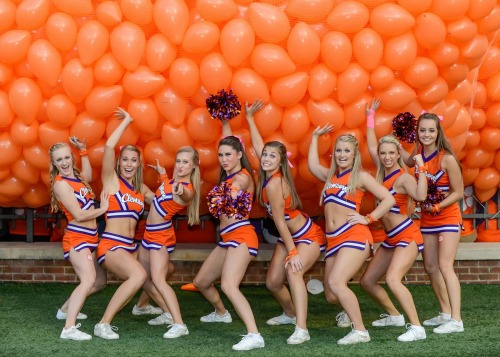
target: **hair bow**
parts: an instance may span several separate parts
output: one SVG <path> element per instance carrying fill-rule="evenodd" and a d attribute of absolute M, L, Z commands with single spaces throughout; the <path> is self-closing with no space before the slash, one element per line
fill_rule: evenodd
<path fill-rule="evenodd" d="M 292 163 L 291 163 L 289 159 L 292 155 L 293 154 L 289 151 L 287 151 L 286 154 L 289 167 L 292 168 L 294 167 Z"/>

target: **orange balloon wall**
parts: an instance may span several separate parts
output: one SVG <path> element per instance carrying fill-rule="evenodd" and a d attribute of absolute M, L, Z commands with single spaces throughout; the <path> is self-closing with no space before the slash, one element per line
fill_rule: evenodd
<path fill-rule="evenodd" d="M 218 179 L 217 143 L 221 133 L 221 124 L 209 117 L 204 100 L 221 89 L 232 89 L 242 104 L 262 98 L 267 104 L 256 116 L 256 123 L 265 140 L 282 140 L 292 154 L 293 174 L 306 210 L 313 215 L 321 212 L 318 203 L 319 183 L 307 170 L 307 152 L 313 127 L 327 123 L 334 124 L 334 133 L 319 140 L 320 161 L 328 167 L 335 137 L 348 131 L 360 139 L 365 168 L 374 169 L 364 144 L 365 126 L 365 105 L 375 97 L 382 98 L 382 108 L 377 112 L 376 131 L 378 136 L 390 133 L 392 118 L 399 112 L 408 111 L 418 116 L 422 109 L 444 116 L 443 127 L 463 166 L 465 185 L 473 185 L 482 200 L 488 200 L 500 184 L 500 0 L 365 0 L 351 1 L 329 0 L 271 0 L 259 2 L 244 0 L 122 0 L 118 1 L 78 0 L 0 0 L 0 206 L 21 206 L 38 207 L 48 204 L 48 149 L 54 143 L 75 135 L 86 140 L 95 178 L 92 185 L 98 192 L 103 146 L 107 137 L 118 124 L 112 114 L 118 105 L 126 109 L 136 118 L 119 143 L 136 143 L 142 150 L 147 164 L 157 160 L 171 170 L 176 150 L 183 145 L 192 145 L 200 151 L 204 195 Z M 232 130 L 245 140 L 246 147 L 251 148 L 248 128 L 241 114 L 231 121 Z M 145 180 L 153 189 L 156 185 L 156 175 L 149 169 L 145 169 Z M 249 156 L 255 170 L 259 167 L 255 153 L 249 149 Z M 256 207 L 254 216 L 264 212 Z"/>

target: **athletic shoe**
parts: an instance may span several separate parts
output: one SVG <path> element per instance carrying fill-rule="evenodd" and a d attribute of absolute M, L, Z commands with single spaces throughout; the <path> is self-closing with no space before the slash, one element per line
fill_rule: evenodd
<path fill-rule="evenodd" d="M 343 328 L 352 326 L 351 325 L 351 321 L 349 317 L 346 313 L 345 311 L 341 311 L 340 313 L 336 315 L 337 326 Z"/>
<path fill-rule="evenodd" d="M 148 321 L 148 324 L 151 325 L 162 325 L 164 324 L 169 325 L 173 324 L 173 319 L 170 313 L 166 312 L 164 313 L 163 313 L 157 317 Z"/>
<path fill-rule="evenodd" d="M 370 337 L 368 331 L 361 331 L 353 329 L 352 330 L 351 332 L 341 339 L 337 341 L 337 344 L 342 345 L 346 345 L 359 343 L 363 343 L 370 342 Z"/>
<path fill-rule="evenodd" d="M 421 326 L 411 325 L 409 322 L 406 326 L 408 331 L 398 337 L 397 340 L 403 342 L 409 342 L 426 339 L 426 334 L 425 329 Z"/>
<path fill-rule="evenodd" d="M 56 314 L 56 318 L 59 320 L 66 320 L 67 316 L 67 312 L 64 312 L 60 309 L 59 308 Z M 87 315 L 82 313 L 78 313 L 77 318 L 78 320 L 82 320 L 87 319 Z"/>
<path fill-rule="evenodd" d="M 187 291 L 198 292 L 199 290 L 193 283 L 189 283 L 181 286 L 181 290 Z"/>
<path fill-rule="evenodd" d="M 186 335 L 190 335 L 186 325 L 184 324 L 171 324 L 170 326 L 169 324 L 169 329 L 163 336 L 163 338 L 170 338 L 168 339 L 177 338 Z"/>
<path fill-rule="evenodd" d="M 100 337 L 104 339 L 112 340 L 115 339 L 119 339 L 119 335 L 118 334 L 114 332 L 114 330 L 118 330 L 118 328 L 109 324 L 105 323 L 100 323 L 102 324 L 96 324 L 94 328 L 94 335 Z"/>
<path fill-rule="evenodd" d="M 424 326 L 438 326 L 443 324 L 451 320 L 451 315 L 449 314 L 440 312 L 438 316 L 435 317 L 428 320 L 425 320 L 423 323 Z"/>
<path fill-rule="evenodd" d="M 60 338 L 63 339 L 75 340 L 79 341 L 86 340 L 91 340 L 92 336 L 84 332 L 78 330 L 78 328 L 82 325 L 80 324 L 75 325 L 77 326 L 73 326 L 68 329 L 63 329 L 60 335 Z"/>
<path fill-rule="evenodd" d="M 144 307 L 140 307 L 136 305 L 134 305 L 132 312 L 132 314 L 137 315 L 158 315 L 163 313 L 163 311 L 161 308 L 153 306 L 149 304 Z"/>
<path fill-rule="evenodd" d="M 301 344 L 305 342 L 310 340 L 310 335 L 308 331 L 309 330 L 299 328 L 297 325 L 294 332 L 287 340 L 287 344 L 295 345 L 297 344 Z"/>
<path fill-rule="evenodd" d="M 266 321 L 267 324 L 270 325 L 276 325 L 295 324 L 296 322 L 296 317 L 291 317 L 287 316 L 283 311 L 283 314 L 280 315 L 272 318 Z"/>
<path fill-rule="evenodd" d="M 200 319 L 201 322 L 210 323 L 214 323 L 218 322 L 223 323 L 230 323 L 232 322 L 232 318 L 228 310 L 224 315 L 218 315 L 215 311 L 205 316 L 202 316 Z"/>
<path fill-rule="evenodd" d="M 240 351 L 245 350 L 251 350 L 257 348 L 261 348 L 265 347 L 265 343 L 263 337 L 259 334 L 261 333 L 253 334 L 249 334 L 251 333 L 248 334 L 243 336 L 242 340 L 237 344 L 233 345 L 231 349 Z"/>
<path fill-rule="evenodd" d="M 378 327 L 393 326 L 405 326 L 405 320 L 403 315 L 393 316 L 391 316 L 387 314 L 382 314 L 379 316 L 383 318 L 372 322 L 372 326 Z"/>
<path fill-rule="evenodd" d="M 453 319 L 450 319 L 449 321 L 433 329 L 433 333 L 444 334 L 459 332 L 464 332 L 463 321 L 457 321 Z"/>

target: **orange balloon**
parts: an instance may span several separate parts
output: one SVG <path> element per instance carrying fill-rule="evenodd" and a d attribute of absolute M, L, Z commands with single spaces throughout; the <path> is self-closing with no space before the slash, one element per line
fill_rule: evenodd
<path fill-rule="evenodd" d="M 373 70 L 379 66 L 383 53 L 383 40 L 372 28 L 365 28 L 355 34 L 352 45 L 354 56 L 359 64 L 366 70 Z"/>
<path fill-rule="evenodd" d="M 464 146 L 464 149 L 470 149 L 475 147 L 479 145 L 481 138 L 478 130 L 470 130 L 470 127 L 468 132 L 467 130 L 467 138 L 466 142 Z"/>
<path fill-rule="evenodd" d="M 431 60 L 425 57 L 417 57 L 413 63 L 410 66 L 404 73 L 405 80 L 408 84 L 414 88 L 423 88 L 429 85 L 433 82 L 438 78 L 438 69 L 435 63 Z"/>
<path fill-rule="evenodd" d="M 133 71 L 138 67 L 142 57 L 145 52 L 146 42 L 145 34 L 139 26 L 130 22 L 124 22 L 114 28 L 110 36 L 110 44 L 112 52 L 115 57 L 126 70 Z"/>
<path fill-rule="evenodd" d="M 463 149 L 467 140 L 467 134 L 468 133 L 464 132 L 460 134 L 452 137 L 449 137 L 448 140 L 452 148 L 453 152 L 458 153 L 462 152 Z"/>
<path fill-rule="evenodd" d="M 56 125 L 62 127 L 67 127 L 71 125 L 75 119 L 77 113 L 77 109 L 75 105 L 66 95 L 62 94 L 57 94 L 49 99 L 46 109 L 47 115 L 50 121 Z"/>
<path fill-rule="evenodd" d="M 139 138 L 139 134 L 136 129 L 136 125 L 134 123 L 126 128 L 126 129 L 116 146 L 116 148 L 129 144 L 136 145 Z M 121 121 L 118 119 L 113 118 L 108 121 L 106 127 L 106 137 L 109 137 L 120 123 Z"/>
<path fill-rule="evenodd" d="M 93 73 L 96 80 L 99 84 L 106 86 L 115 84 L 122 79 L 124 73 L 124 69 L 121 65 L 111 53 L 106 53 L 100 58 L 95 62 L 94 69 Z"/>
<path fill-rule="evenodd" d="M 23 200 L 27 207 L 33 208 L 37 208 L 50 204 L 50 199 L 49 192 L 46 186 L 42 183 L 36 183 L 26 188 L 26 189 L 21 196 Z"/>
<path fill-rule="evenodd" d="M 231 83 L 231 87 L 242 103 L 248 102 L 251 103 L 257 99 L 261 99 L 265 102 L 269 102 L 270 97 L 269 90 L 265 81 L 258 73 L 251 69 L 245 68 L 236 71 L 233 75 Z"/>
<path fill-rule="evenodd" d="M 156 131 L 158 124 L 159 119 L 158 112 L 155 105 L 154 101 L 150 99 L 142 99 L 134 98 L 130 100 L 128 105 L 127 110 L 134 119 L 135 126 L 140 132 L 147 133 L 152 133 Z"/>
<path fill-rule="evenodd" d="M 447 31 L 448 35 L 451 40 L 463 43 L 472 40 L 477 33 L 477 26 L 472 20 L 467 17 L 464 17 L 452 22 L 447 25 Z"/>
<path fill-rule="evenodd" d="M 11 138 L 10 134 L 6 132 L 2 132 L 4 133 L 0 133 L 0 167 L 6 167 L 10 166 L 19 159 L 20 155 L 21 157 L 22 147 L 14 143 Z"/>
<path fill-rule="evenodd" d="M 474 1 L 470 2 L 468 11 L 466 16 L 473 20 L 478 20 L 486 16 L 491 13 L 491 11 L 495 8 L 496 2 L 495 0 L 484 0 L 480 1 Z"/>
<path fill-rule="evenodd" d="M 327 34 L 322 38 L 321 45 L 321 59 L 334 73 L 339 73 L 345 70 L 351 61 L 352 55 L 352 45 L 349 38 L 344 33 L 333 31 Z"/>
<path fill-rule="evenodd" d="M 15 22 L 16 12 L 16 5 L 10 1 L 0 1 L 0 33 L 3 33 L 9 29 L 13 26 Z"/>
<path fill-rule="evenodd" d="M 4 128 L 9 126 L 12 122 L 14 119 L 15 114 L 11 108 L 9 103 L 9 99 L 7 94 L 5 92 L 1 91 L 0 92 L 0 128 Z"/>
<path fill-rule="evenodd" d="M 381 138 L 382 136 L 387 135 L 392 133 L 392 121 L 396 113 L 387 111 L 380 108 L 377 112 L 376 116 L 375 125 L 375 130 L 376 136 L 377 138 Z"/>
<path fill-rule="evenodd" d="M 253 49 L 255 42 L 255 33 L 251 25 L 246 20 L 240 19 L 233 19 L 226 24 L 223 28 L 220 35 L 220 43 L 221 51 L 229 65 L 234 67 L 238 66 L 249 56 Z"/>
<path fill-rule="evenodd" d="M 445 68 L 440 68 L 439 75 L 444 78 L 450 86 L 454 86 L 466 79 L 469 71 L 466 64 L 457 63 Z"/>
<path fill-rule="evenodd" d="M 187 30 L 182 41 L 182 47 L 186 52 L 195 54 L 204 53 L 210 52 L 217 44 L 219 42 L 220 32 L 219 28 L 214 23 L 206 21 L 201 22 L 197 22 L 191 25 Z"/>
<path fill-rule="evenodd" d="M 10 198 L 12 201 L 20 197 L 25 190 L 26 184 L 22 181 L 14 177 L 10 177 L 0 182 L 0 196 L 6 198 Z"/>
<path fill-rule="evenodd" d="M 384 50 L 384 60 L 386 65 L 390 68 L 394 70 L 404 70 L 410 67 L 411 64 L 415 61 L 417 54 L 417 42 L 414 37 L 412 33 L 407 33 L 387 40 Z"/>
<path fill-rule="evenodd" d="M 20 62 L 25 59 L 31 44 L 31 35 L 28 31 L 22 30 L 11 30 L 4 33 L 0 36 L 0 48 L 2 48 L 2 51 L 0 51 L 0 61 L 5 64 L 16 64 Z"/>
<path fill-rule="evenodd" d="M 154 22 L 159 31 L 167 37 L 169 41 L 175 44 L 179 44 L 181 43 L 189 23 L 189 10 L 187 4 L 181 0 L 159 0 L 154 3 L 153 14 Z"/>
<path fill-rule="evenodd" d="M 484 35 L 478 34 L 471 40 L 465 45 L 460 48 L 460 52 L 463 59 L 469 63 L 477 60 L 481 60 L 486 53 L 489 47 L 489 43 L 488 38 Z"/>
<path fill-rule="evenodd" d="M 39 140 L 43 148 L 47 150 L 54 144 L 58 142 L 67 142 L 69 135 L 69 130 L 66 128 L 62 128 L 50 122 L 46 122 L 39 125 Z"/>
<path fill-rule="evenodd" d="M 482 147 L 483 147 L 487 150 L 491 150 L 495 151 L 499 149 L 500 147 L 500 128 L 496 127 L 493 127 L 487 126 L 483 128 L 482 128 L 480 132 L 480 140 Z"/>
<path fill-rule="evenodd" d="M 175 155 L 166 150 L 161 140 L 154 140 L 147 143 L 144 149 L 145 162 L 156 166 L 156 160 L 158 160 L 161 166 L 168 167 L 173 167 L 175 159 Z"/>
<path fill-rule="evenodd" d="M 143 25 L 148 25 L 152 20 L 153 10 L 153 6 L 151 0 L 122 0 L 120 3 L 122 12 L 126 19 L 140 26 Z"/>
<path fill-rule="evenodd" d="M 344 112 L 341 106 L 331 98 L 327 98 L 327 99 L 320 101 L 309 100 L 307 103 L 307 110 L 309 118 L 311 122 L 315 126 L 324 126 L 327 124 L 333 125 L 333 130 L 336 131 L 343 127 L 344 123 Z"/>
<path fill-rule="evenodd" d="M 287 107 L 295 105 L 303 98 L 307 90 L 309 76 L 306 72 L 296 72 L 292 74 L 278 79 L 273 83 L 271 91 L 271 96 L 273 101 L 277 104 L 281 106 Z"/>
<path fill-rule="evenodd" d="M 29 146 L 35 144 L 38 138 L 39 123 L 36 121 L 28 125 L 18 118 L 16 118 L 12 123 L 10 127 L 10 133 L 13 143 L 23 146 Z"/>
<path fill-rule="evenodd" d="M 356 33 L 365 27 L 368 23 L 370 14 L 368 8 L 360 2 L 354 1 L 339 1 L 328 15 L 327 21 L 328 27 L 334 31 L 340 31 L 346 33 Z"/>
<path fill-rule="evenodd" d="M 233 0 L 196 0 L 196 9 L 204 19 L 218 23 L 221 22 L 227 21 L 235 17 L 238 9 L 236 5 Z"/>
<path fill-rule="evenodd" d="M 408 11 L 414 15 L 418 15 L 423 12 L 428 10 L 432 4 L 432 0 L 422 0 L 418 1 L 408 0 L 397 0 L 397 3 Z"/>
<path fill-rule="evenodd" d="M 311 97 L 315 100 L 321 100 L 327 98 L 334 90 L 336 86 L 337 82 L 337 78 L 336 74 L 331 71 L 326 65 L 320 63 L 314 66 L 309 72 L 309 77 L 308 92 Z"/>
<path fill-rule="evenodd" d="M 299 172 L 298 176 L 305 181 L 311 184 L 316 184 L 320 182 L 316 177 L 311 174 L 308 167 L 308 163 L 306 158 L 304 158 L 299 161 L 298 172 Z M 329 167 L 330 165 L 322 158 L 320 158 L 320 163 L 322 163 L 324 167 Z M 319 198 L 318 200 L 318 205 L 319 203 Z"/>
<path fill-rule="evenodd" d="M 448 67 L 457 62 L 460 56 L 460 51 L 458 47 L 450 43 L 446 42 L 438 46 L 429 50 L 429 57 L 437 66 L 444 67 Z"/>
<path fill-rule="evenodd" d="M 146 57 L 147 63 L 151 70 L 159 72 L 162 72 L 168 69 L 177 56 L 177 48 L 162 34 L 155 34 L 147 41 L 146 50 Z"/>
<path fill-rule="evenodd" d="M 497 188 L 495 187 L 496 188 L 491 188 L 483 190 L 484 189 L 475 188 L 475 192 L 474 190 L 475 195 L 479 201 L 483 203 L 491 199 L 497 192 Z"/>
<path fill-rule="evenodd" d="M 489 98 L 496 102 L 500 101 L 500 87 L 499 89 L 500 83 L 500 75 L 498 72 L 497 74 L 488 79 L 487 83 L 486 84 L 486 88 L 487 94 Z"/>
<path fill-rule="evenodd" d="M 467 79 L 457 84 L 448 94 L 447 99 L 453 99 L 457 100 L 460 104 L 464 105 L 469 102 L 473 95 L 473 86 Z"/>
<path fill-rule="evenodd" d="M 213 143 L 215 138 L 220 137 L 220 126 L 217 120 L 212 119 L 206 108 L 195 108 L 190 114 L 187 121 L 187 126 L 189 129 L 189 134 L 194 141 L 198 143 L 205 144 Z"/>
<path fill-rule="evenodd" d="M 106 27 L 96 20 L 92 20 L 87 22 L 79 29 L 77 37 L 77 47 L 81 62 L 85 66 L 93 64 L 98 59 L 105 53 L 109 43 L 109 33 Z"/>
<path fill-rule="evenodd" d="M 52 44 L 55 47 L 60 51 L 70 51 L 74 46 L 76 42 L 77 34 L 77 25 L 73 18 L 67 14 L 60 12 L 58 12 L 53 14 L 49 17 L 45 26 L 47 38 Z"/>
<path fill-rule="evenodd" d="M 288 37 L 287 44 L 287 51 L 293 61 L 298 65 L 308 65 L 316 62 L 319 56 L 321 47 L 321 42 L 320 38 L 314 30 L 306 23 L 299 22 L 294 27 Z"/>
<path fill-rule="evenodd" d="M 394 78 L 394 72 L 389 68 L 385 66 L 379 66 L 371 73 L 370 78 L 370 83 L 375 90 L 381 90 L 386 88 L 393 82 Z"/>
<path fill-rule="evenodd" d="M 93 88 L 85 100 L 85 108 L 89 114 L 97 116 L 98 118 L 102 118 L 113 114 L 113 113 L 120 104 L 123 96 L 123 87 L 118 85 L 103 87 L 105 86 L 97 86 Z"/>
<path fill-rule="evenodd" d="M 175 90 L 177 92 L 181 95 L 188 97 L 194 94 L 198 88 L 199 84 L 199 70 L 197 65 L 192 59 L 188 58 L 177 58 L 172 64 L 169 70 L 169 79 L 172 86 Z"/>
<path fill-rule="evenodd" d="M 316 128 L 309 127 L 306 134 L 302 134 L 301 138 L 298 142 L 298 148 L 299 152 L 303 157 L 307 157 L 308 155 L 311 140 L 313 131 Z M 318 153 L 320 157 L 326 154 L 330 151 L 331 141 L 331 135 L 323 135 L 318 138 Z"/>
<path fill-rule="evenodd" d="M 40 88 L 32 79 L 26 78 L 19 78 L 12 83 L 9 90 L 9 104 L 14 112 L 24 123 L 29 124 L 36 120 L 36 117 L 41 108 L 42 94 Z"/>
<path fill-rule="evenodd" d="M 355 63 L 350 63 L 343 73 L 339 74 L 338 79 L 338 87 L 337 85 L 338 99 L 339 103 L 343 104 L 347 104 L 352 102 L 360 97 L 365 91 L 368 86 L 369 82 L 369 73 L 362 68 L 359 64 Z"/>
<path fill-rule="evenodd" d="M 477 75 L 479 80 L 487 79 L 491 77 L 500 72 L 500 48 L 496 47 L 491 47 L 487 52 L 480 67 Z"/>
<path fill-rule="evenodd" d="M 16 12 L 16 22 L 19 29 L 27 30 L 31 31 L 39 28 L 44 25 L 49 15 L 49 8 L 50 4 L 48 0 L 23 0 L 18 6 Z"/>
<path fill-rule="evenodd" d="M 71 59 L 64 67 L 62 71 L 61 78 L 62 85 L 65 92 L 74 103 L 81 103 L 90 92 L 93 86 L 93 75 L 92 68 L 86 67 L 81 64 L 80 60 L 76 59 Z"/>
<path fill-rule="evenodd" d="M 289 56 L 282 47 L 274 44 L 263 43 L 255 47 L 251 55 L 251 59 L 252 67 L 260 74 L 264 76 L 277 77 L 285 76 L 291 74 L 296 71 L 296 66 Z"/>
<path fill-rule="evenodd" d="M 70 15 L 81 16 L 91 15 L 93 9 L 91 0 L 52 0 L 52 3 L 61 11 L 66 13 Z"/>
<path fill-rule="evenodd" d="M 192 141 L 190 136 L 188 135 L 186 127 L 183 124 L 179 127 L 175 127 L 169 124 L 165 124 L 162 128 L 161 133 L 161 138 L 162 142 L 166 149 L 173 153 L 174 153 L 182 146 L 188 145 L 192 146 Z"/>
<path fill-rule="evenodd" d="M 10 82 L 12 78 L 13 74 L 13 70 L 11 67 L 4 64 L 0 64 L 0 86 L 2 86 Z"/>
<path fill-rule="evenodd" d="M 308 130 L 310 126 L 310 122 L 307 113 L 306 108 L 302 104 L 298 104 L 284 110 L 282 123 L 281 128 L 284 136 L 288 141 L 293 143 L 298 142 L 302 138 L 304 133 Z"/>
<path fill-rule="evenodd" d="M 25 183 L 30 184 L 35 184 L 39 181 L 40 175 L 40 170 L 29 165 L 24 159 L 20 159 L 11 165 L 11 170 L 14 177 L 21 180 Z"/>
<path fill-rule="evenodd" d="M 222 89 L 227 89 L 230 84 L 232 75 L 232 69 L 227 63 L 222 54 L 218 53 L 211 53 L 205 56 L 200 64 L 200 78 L 203 85 L 210 93 L 216 93 Z"/>
<path fill-rule="evenodd" d="M 278 7 L 270 4 L 253 2 L 248 7 L 248 20 L 257 36 L 265 42 L 270 43 L 278 43 L 286 39 L 290 32 L 290 21 L 284 12 Z"/>
<path fill-rule="evenodd" d="M 71 125 L 69 133 L 70 136 L 76 136 L 81 139 L 85 139 L 88 148 L 89 148 L 97 144 L 104 135 L 105 134 L 106 124 L 103 120 L 98 119 L 85 111 L 79 113 L 74 121 Z"/>
<path fill-rule="evenodd" d="M 500 167 L 500 151 L 497 151 L 497 154 L 496 152 L 494 160 L 495 168 L 497 168 L 498 171 Z"/>
<path fill-rule="evenodd" d="M 39 169 L 43 172 L 47 172 L 50 158 L 47 148 L 44 147 L 38 142 L 31 146 L 24 146 L 22 149 L 22 154 L 24 158 L 31 166 Z M 67 137 L 63 140 L 66 141 Z"/>
<path fill-rule="evenodd" d="M 176 126 L 180 125 L 183 123 L 186 116 L 188 106 L 188 102 L 186 98 L 177 94 L 169 84 L 167 84 L 159 91 L 155 94 L 154 98 L 155 104 L 160 114 L 170 123 Z"/>
<path fill-rule="evenodd" d="M 204 169 L 205 168 L 218 167 L 218 159 L 217 152 L 214 150 L 212 145 L 210 145 L 206 146 L 201 144 L 195 144 L 195 149 L 198 151 L 200 160 L 200 167 Z"/>
<path fill-rule="evenodd" d="M 326 0 L 322 0 L 310 1 L 305 2 L 300 0 L 290 0 L 287 4 L 285 10 L 287 14 L 291 17 L 296 18 L 300 21 L 304 21 L 310 23 L 316 23 L 324 21 L 334 6 L 334 2 Z"/>
<path fill-rule="evenodd" d="M 381 4 L 373 9 L 370 14 L 370 24 L 374 30 L 382 36 L 398 36 L 404 34 L 415 26 L 415 20 L 412 14 L 402 7 L 396 4 L 388 3 L 386 4 Z"/>
<path fill-rule="evenodd" d="M 255 122 L 260 134 L 264 137 L 266 137 L 270 135 L 278 129 L 282 121 L 283 112 L 282 108 L 271 101 L 255 114 L 254 117 Z"/>
<path fill-rule="evenodd" d="M 489 167 L 487 168 L 481 169 L 478 175 L 474 181 L 474 185 L 477 189 L 482 190 L 487 190 L 491 189 L 496 188 L 500 182 L 500 175 L 497 169 Z"/>
<path fill-rule="evenodd" d="M 435 48 L 443 44 L 445 40 L 446 36 L 446 27 L 442 19 L 437 15 L 431 12 L 425 12 L 418 16 L 416 20 L 415 26 L 413 30 L 417 43 L 421 46 L 427 49 Z"/>
<path fill-rule="evenodd" d="M 482 33 L 486 34 L 491 33 L 499 29 L 500 23 L 500 5 L 497 4 L 489 14 L 483 18 L 477 21 L 479 32 Z"/>
<path fill-rule="evenodd" d="M 438 76 L 432 83 L 423 88 L 419 89 L 418 94 L 418 99 L 422 104 L 426 103 L 433 104 L 437 103 L 445 99 L 448 93 L 448 85 L 444 79 Z"/>
<path fill-rule="evenodd" d="M 430 11 L 434 13 L 444 20 L 448 21 L 451 20 L 455 20 L 465 15 L 469 7 L 469 0 L 439 0 L 437 1 L 433 1 Z"/>
<path fill-rule="evenodd" d="M 467 155 L 465 159 L 465 163 L 468 167 L 473 168 L 477 168 L 481 167 L 493 157 L 494 157 L 494 153 L 490 151 L 485 150 L 480 146 L 478 146 L 473 148 L 469 149 Z"/>
<path fill-rule="evenodd" d="M 370 95 L 366 94 L 355 101 L 347 105 L 344 105 L 344 112 L 345 118 L 350 118 L 345 121 L 345 127 L 349 129 L 359 127 L 365 126 L 366 120 L 366 116 L 365 109 L 367 104 L 370 105 L 372 99 Z"/>
<path fill-rule="evenodd" d="M 380 92 L 376 92 L 375 96 L 380 98 L 382 102 L 384 108 L 392 110 L 396 110 L 403 107 L 407 105 L 416 99 L 416 94 L 413 89 L 403 82 L 399 80 L 394 80 L 392 84 L 387 87 L 387 88 Z"/>
<path fill-rule="evenodd" d="M 500 127 L 500 103 L 495 103 L 488 107 L 486 111 L 486 122 L 490 125 L 496 127 Z"/>
<path fill-rule="evenodd" d="M 479 168 L 470 168 L 464 165 L 462 165 L 462 172 L 464 184 L 464 186 L 472 185 L 474 182 L 479 173 Z"/>
<path fill-rule="evenodd" d="M 119 4 L 113 1 L 103 1 L 97 5 L 96 12 L 96 17 L 99 22 L 106 26 L 113 27 L 119 24 L 122 20 L 122 12 Z"/>
<path fill-rule="evenodd" d="M 164 86 L 166 80 L 162 75 L 152 71 L 148 67 L 144 66 L 140 66 L 133 72 L 128 72 L 124 75 L 123 80 L 123 87 L 126 92 L 130 95 L 135 98 L 146 98 L 154 94 Z"/>

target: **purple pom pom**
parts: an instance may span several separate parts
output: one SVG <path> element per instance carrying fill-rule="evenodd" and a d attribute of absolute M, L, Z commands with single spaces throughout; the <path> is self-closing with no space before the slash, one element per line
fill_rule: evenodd
<path fill-rule="evenodd" d="M 409 143 L 415 143 L 417 139 L 417 121 L 416 117 L 412 114 L 408 112 L 403 112 L 394 117 L 392 121 L 393 133 L 399 140 Z"/>
<path fill-rule="evenodd" d="M 222 120 L 229 120 L 237 116 L 241 113 L 241 105 L 238 100 L 237 96 L 230 89 L 228 93 L 223 89 L 214 95 L 210 95 L 206 100 L 206 106 L 209 113 L 213 119 Z"/>

